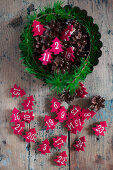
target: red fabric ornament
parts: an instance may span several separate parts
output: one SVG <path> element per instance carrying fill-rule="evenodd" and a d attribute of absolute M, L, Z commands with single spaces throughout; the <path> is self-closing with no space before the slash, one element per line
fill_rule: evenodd
<path fill-rule="evenodd" d="M 58 121 L 61 122 L 62 122 L 68 118 L 66 118 L 67 114 L 66 111 L 67 111 L 64 106 L 62 107 L 61 107 L 57 113 L 58 116 L 54 119 L 60 120 Z"/>
<path fill-rule="evenodd" d="M 69 130 L 67 131 L 70 131 L 75 134 L 77 133 L 77 130 L 72 119 L 68 119 L 66 122 L 66 123 L 65 127 Z"/>
<path fill-rule="evenodd" d="M 45 50 L 43 54 L 40 55 L 43 57 L 39 58 L 40 62 L 41 60 L 43 65 L 48 65 L 46 64 L 51 63 L 52 56 L 51 55 L 50 49 L 48 48 L 49 49 Z"/>
<path fill-rule="evenodd" d="M 64 30 L 61 34 L 61 40 L 64 40 L 69 41 L 69 37 L 70 37 L 73 30 L 73 25 L 70 25 L 65 29 Z"/>
<path fill-rule="evenodd" d="M 83 121 L 86 119 L 88 120 L 89 118 L 94 116 L 96 113 L 93 111 L 88 110 L 90 109 L 84 109 L 83 107 L 82 112 L 82 113 L 81 117 Z"/>
<path fill-rule="evenodd" d="M 80 106 L 76 106 L 74 104 L 70 110 L 70 113 L 68 113 L 70 119 L 73 118 L 78 115 L 81 115 L 81 110 Z"/>
<path fill-rule="evenodd" d="M 45 32 L 45 27 L 44 29 L 43 24 L 40 24 L 41 22 L 34 20 L 32 26 L 33 27 L 34 27 L 32 31 L 33 32 L 34 32 L 33 36 L 35 36 L 39 35 L 39 36 L 43 35 L 44 30 Z"/>
<path fill-rule="evenodd" d="M 105 127 L 107 127 L 107 125 L 106 121 L 102 121 L 104 122 L 100 122 L 100 124 L 97 124 L 95 128 L 91 128 L 95 131 L 95 135 L 99 136 L 100 135 L 104 136 L 104 131 L 106 131 Z"/>
<path fill-rule="evenodd" d="M 55 54 L 58 54 L 63 51 L 62 46 L 60 43 L 62 42 L 56 37 L 52 42 L 54 43 L 50 46 L 53 47 L 49 50 Z"/>
<path fill-rule="evenodd" d="M 23 127 L 25 127 L 25 123 L 23 122 L 18 122 L 16 123 L 15 121 L 15 126 L 11 126 L 12 130 L 13 128 L 13 132 L 16 136 L 18 134 L 22 136 L 22 132 L 24 131 Z"/>
<path fill-rule="evenodd" d="M 52 108 L 51 112 L 56 112 L 57 113 L 61 105 L 60 101 L 59 103 L 57 99 L 53 97 L 52 102 L 51 100 L 52 105 L 50 107 Z"/>
<path fill-rule="evenodd" d="M 31 142 L 35 143 L 35 140 L 34 140 L 36 137 L 36 130 L 37 129 L 33 128 L 31 129 L 27 132 L 25 133 L 27 134 L 22 136 L 26 139 L 26 142 L 30 143 Z"/>
<path fill-rule="evenodd" d="M 34 106 L 33 102 L 34 100 L 33 96 L 29 96 L 29 98 L 28 96 L 26 100 L 24 100 L 24 102 L 22 103 L 22 107 L 23 105 L 25 110 L 31 109 L 29 110 L 33 110 L 32 106 Z"/>
<path fill-rule="evenodd" d="M 29 123 L 32 121 L 30 120 L 34 120 L 33 111 L 31 112 L 26 111 L 28 112 L 21 112 L 19 115 L 21 119 Z"/>
<path fill-rule="evenodd" d="M 16 97 L 16 98 L 20 96 L 22 97 L 23 96 L 26 94 L 24 90 L 19 87 L 21 86 L 17 87 L 16 83 L 13 88 L 12 87 L 10 92 L 12 93 L 12 97 Z"/>
<path fill-rule="evenodd" d="M 82 124 L 83 126 L 84 122 L 84 120 L 83 122 L 79 116 L 74 117 L 73 119 L 69 119 L 66 121 L 66 125 L 64 126 L 69 130 L 67 131 L 72 131 L 70 132 L 76 134 L 77 132 L 77 130 L 81 132 L 81 131 L 83 128 Z"/>
<path fill-rule="evenodd" d="M 55 122 L 54 119 L 51 119 L 51 116 L 49 116 L 45 115 L 45 120 L 44 118 L 45 124 L 45 126 L 47 126 L 46 130 L 53 129 L 51 130 L 55 129 L 55 125 L 59 122 Z"/>
<path fill-rule="evenodd" d="M 75 58 L 74 54 L 73 56 L 74 51 L 73 51 L 72 47 L 70 47 L 66 49 L 63 54 L 64 57 L 68 59 L 66 60 L 72 61 L 70 62 L 74 62 L 73 58 Z"/>
<path fill-rule="evenodd" d="M 58 166 L 62 166 L 62 165 L 66 166 L 66 162 L 67 162 L 66 158 L 67 156 L 66 151 L 61 152 L 58 156 L 55 156 L 58 158 L 53 160 L 57 163 Z"/>
<path fill-rule="evenodd" d="M 14 123 L 20 122 L 21 119 L 19 115 L 18 116 L 19 110 L 15 108 L 14 108 L 12 112 L 13 114 L 11 116 L 12 120 L 9 122 L 16 122 Z"/>
<path fill-rule="evenodd" d="M 48 140 L 48 139 L 45 140 L 41 142 L 44 144 L 38 145 L 41 147 L 37 149 L 39 151 L 43 154 L 45 155 L 47 153 L 51 153 L 49 149 L 50 149 L 49 143 L 50 144 Z"/>
<path fill-rule="evenodd" d="M 64 142 L 66 142 L 67 138 L 67 136 L 65 136 L 61 135 L 61 137 L 59 136 L 55 137 L 57 138 L 52 138 L 54 143 L 53 142 L 54 147 L 58 147 L 60 150 L 62 145 L 63 146 L 64 146 Z"/>
<path fill-rule="evenodd" d="M 75 147 L 76 151 L 80 152 L 78 151 L 81 151 L 79 150 L 84 151 L 84 147 L 87 147 L 85 145 L 86 139 L 85 141 L 85 136 L 84 136 L 80 138 L 74 143 L 76 144 L 72 145 Z"/>
<path fill-rule="evenodd" d="M 86 88 L 84 86 L 81 82 L 79 82 L 80 86 L 80 88 L 76 90 L 76 96 L 83 98 L 87 96 L 86 95 L 89 93 L 87 91 L 86 93 Z"/>

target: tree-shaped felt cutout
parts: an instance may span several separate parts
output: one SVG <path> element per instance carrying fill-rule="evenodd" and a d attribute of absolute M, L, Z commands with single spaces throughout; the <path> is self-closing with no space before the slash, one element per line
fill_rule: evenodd
<path fill-rule="evenodd" d="M 25 133 L 27 134 L 22 136 L 26 139 L 26 142 L 30 143 L 31 142 L 35 143 L 35 140 L 34 140 L 36 137 L 36 130 L 37 129 L 33 128 L 31 129 L 27 132 Z"/>
<path fill-rule="evenodd" d="M 79 82 L 80 86 L 76 91 L 76 96 L 81 97 L 79 98 L 83 98 L 87 96 L 86 95 L 89 93 L 87 91 L 86 93 L 86 88 L 84 86 L 81 82 Z"/>
<path fill-rule="evenodd" d="M 51 153 L 49 149 L 50 149 L 49 143 L 50 144 L 47 138 L 46 140 L 42 141 L 42 144 L 38 146 L 41 148 L 36 149 L 39 151 L 43 154 L 45 155 L 47 153 Z"/>
<path fill-rule="evenodd" d="M 55 125 L 59 122 L 55 122 L 54 119 L 50 118 L 52 117 L 50 116 L 45 115 L 45 120 L 44 118 L 45 126 L 47 126 L 46 130 L 53 129 L 51 130 L 55 129 Z"/>
<path fill-rule="evenodd" d="M 52 56 L 51 55 L 50 49 L 46 49 L 48 50 L 45 50 L 43 54 L 40 55 L 43 57 L 39 58 L 40 62 L 41 60 L 43 65 L 48 65 L 46 64 L 51 63 Z"/>
<path fill-rule="evenodd" d="M 67 111 L 64 106 L 62 106 L 57 113 L 58 116 L 54 119 L 56 119 L 60 121 L 58 122 L 62 122 L 68 118 L 66 118 L 67 114 L 66 111 Z"/>
<path fill-rule="evenodd" d="M 81 116 L 81 120 L 82 118 L 83 122 L 86 118 L 88 121 L 89 118 L 94 116 L 95 115 L 97 114 L 93 111 L 88 109 L 84 109 L 83 107 L 81 114 L 82 112 Z"/>
<path fill-rule="evenodd" d="M 73 51 L 72 47 L 67 48 L 64 52 L 63 55 L 63 57 L 64 57 L 68 60 L 72 62 L 74 62 L 74 60 L 75 56 L 73 55 L 74 51 Z"/>
<path fill-rule="evenodd" d="M 62 42 L 56 37 L 52 42 L 54 43 L 50 46 L 53 47 L 49 50 L 55 54 L 58 54 L 63 51 L 62 46 L 60 43 Z"/>
<path fill-rule="evenodd" d="M 52 102 L 51 100 L 52 105 L 49 107 L 53 108 L 51 110 L 51 112 L 56 112 L 57 113 L 61 105 L 60 101 L 59 103 L 57 99 L 53 97 Z"/>
<path fill-rule="evenodd" d="M 64 40 L 69 41 L 69 36 L 70 38 L 72 31 L 73 33 L 73 25 L 70 25 L 65 29 L 64 30 L 61 34 L 61 40 Z"/>
<path fill-rule="evenodd" d="M 21 112 L 19 115 L 21 119 L 29 123 L 32 121 L 30 120 L 34 120 L 33 111 L 31 112 L 26 111 L 28 112 Z"/>
<path fill-rule="evenodd" d="M 104 136 L 104 132 L 107 130 L 104 128 L 108 126 L 107 125 L 106 121 L 102 121 L 104 122 L 99 122 L 101 123 L 97 124 L 95 128 L 91 128 L 95 131 L 95 135 L 99 136 L 100 135 Z"/>
<path fill-rule="evenodd" d="M 23 104 L 22 102 L 22 106 L 23 106 L 25 110 L 29 110 L 27 109 L 32 110 L 33 110 L 32 106 L 34 106 L 33 102 L 34 100 L 33 96 L 29 96 L 29 98 L 28 96 L 26 100 L 24 100 Z"/>
<path fill-rule="evenodd" d="M 74 118 L 76 116 L 81 115 L 81 110 L 80 106 L 78 106 L 72 105 L 72 106 L 69 113 L 68 114 L 70 118 Z"/>
<path fill-rule="evenodd" d="M 57 138 L 52 138 L 54 143 L 53 144 L 54 147 L 58 147 L 60 150 L 62 145 L 63 146 L 64 146 L 64 142 L 66 142 L 67 136 L 62 135 L 60 136 L 55 137 Z"/>
<path fill-rule="evenodd" d="M 11 119 L 12 118 L 10 122 L 16 122 L 14 123 L 20 122 L 21 118 L 20 119 L 19 113 L 20 111 L 18 109 L 14 108 L 12 112 L 14 114 L 11 115 Z"/>
<path fill-rule="evenodd" d="M 21 97 L 25 95 L 26 93 L 23 88 L 22 90 L 19 85 L 19 87 L 15 84 L 13 88 L 12 87 L 10 92 L 12 93 L 12 97 L 16 97 L 16 98 L 20 96 L 21 96 Z"/>
<path fill-rule="evenodd" d="M 42 33 L 46 30 L 45 29 L 43 26 L 45 25 L 41 24 L 41 22 L 34 20 L 33 23 L 32 27 L 34 27 L 32 31 L 33 32 L 34 32 L 33 36 L 35 36 L 39 35 L 40 36 L 44 34 Z"/>
<path fill-rule="evenodd" d="M 84 151 L 85 144 L 86 140 L 85 141 L 85 136 L 84 136 L 80 138 L 75 142 L 76 143 L 72 145 L 76 148 L 74 149 L 79 152 L 80 150 L 83 151 Z"/>
<path fill-rule="evenodd" d="M 23 127 L 25 127 L 25 123 L 23 122 L 19 122 L 15 123 L 15 126 L 11 126 L 12 130 L 13 128 L 13 132 L 16 136 L 18 134 L 22 136 L 22 132 L 24 131 Z"/>
<path fill-rule="evenodd" d="M 67 156 L 66 151 L 61 152 L 57 157 L 56 155 L 57 158 L 53 160 L 57 163 L 58 166 L 63 166 L 61 165 L 66 166 L 67 159 L 66 158 Z"/>

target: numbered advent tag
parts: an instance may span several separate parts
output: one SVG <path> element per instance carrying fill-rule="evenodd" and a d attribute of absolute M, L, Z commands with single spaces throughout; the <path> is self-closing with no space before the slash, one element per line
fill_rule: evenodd
<path fill-rule="evenodd" d="M 102 121 L 104 122 L 100 122 L 100 124 L 97 124 L 95 128 L 91 128 L 95 131 L 95 135 L 99 136 L 100 135 L 104 136 L 104 131 L 106 131 L 105 127 L 107 127 L 107 125 L 106 121 Z"/>
<path fill-rule="evenodd" d="M 49 149 L 50 149 L 49 143 L 50 144 L 47 138 L 46 140 L 45 140 L 41 142 L 44 143 L 38 146 L 41 147 L 36 150 L 40 151 L 42 154 L 51 153 Z"/>
<path fill-rule="evenodd" d="M 85 136 L 84 136 L 80 138 L 74 143 L 76 144 L 72 145 L 76 148 L 74 149 L 79 152 L 80 150 L 83 151 L 84 151 L 85 144 L 86 140 L 85 141 Z"/>
<path fill-rule="evenodd" d="M 22 118 L 21 119 L 29 123 L 32 121 L 30 120 L 34 120 L 33 112 L 34 111 L 30 112 L 26 111 L 28 112 L 22 112 L 18 115 Z"/>
<path fill-rule="evenodd" d="M 63 51 L 62 46 L 60 43 L 62 42 L 56 37 L 52 42 L 54 43 L 50 46 L 52 47 L 50 51 L 54 53 L 54 54 L 58 54 Z"/>
<path fill-rule="evenodd" d="M 63 166 L 61 165 L 66 166 L 67 159 L 66 161 L 66 159 L 67 155 L 65 150 L 64 152 L 62 152 L 57 156 L 56 157 L 58 158 L 53 160 L 57 163 L 58 166 Z"/>
<path fill-rule="evenodd" d="M 55 129 L 55 125 L 59 122 L 55 122 L 54 119 L 51 119 L 51 116 L 49 116 L 45 115 L 45 120 L 44 118 L 45 124 L 45 126 L 47 126 L 46 130 L 53 129 L 51 130 Z"/>
<path fill-rule="evenodd" d="M 75 56 L 73 55 L 74 51 L 73 51 L 72 47 L 70 47 L 66 49 L 63 54 L 64 57 L 68 59 L 66 60 L 72 61 L 70 62 L 74 62 L 74 60 Z"/>
<path fill-rule="evenodd" d="M 54 119 L 60 120 L 58 121 L 61 122 L 62 122 L 68 118 L 66 118 L 67 114 L 66 111 L 67 111 L 64 106 L 62 107 L 61 107 L 57 113 L 58 116 Z"/>
<path fill-rule="evenodd" d="M 24 100 L 23 104 L 22 102 L 22 106 L 23 106 L 25 110 L 29 110 L 27 109 L 33 110 L 32 106 L 34 106 L 33 102 L 34 100 L 33 96 L 29 96 L 29 98 L 28 96 L 26 100 Z"/>
<path fill-rule="evenodd" d="M 28 132 L 25 133 L 27 134 L 22 136 L 26 139 L 26 142 L 30 143 L 31 142 L 35 143 L 35 140 L 34 140 L 36 137 L 36 132 L 35 128 L 30 129 Z"/>
<path fill-rule="evenodd" d="M 22 136 L 22 132 L 24 131 L 23 127 L 25 127 L 25 123 L 23 122 L 19 122 L 14 124 L 16 125 L 11 127 L 13 130 L 13 132 L 16 136 L 18 134 Z"/>
<path fill-rule="evenodd" d="M 34 32 L 33 36 L 35 36 L 39 35 L 40 36 L 44 34 L 42 33 L 46 30 L 45 29 L 43 26 L 45 25 L 41 24 L 41 22 L 34 20 L 32 26 L 33 27 L 34 27 L 32 31 L 33 32 Z"/>
<path fill-rule="evenodd" d="M 48 65 L 46 64 L 51 63 L 52 56 L 51 55 L 50 49 L 46 49 L 48 50 L 45 50 L 43 54 L 40 55 L 43 57 L 39 58 L 40 62 L 41 60 L 43 65 Z"/>
<path fill-rule="evenodd" d="M 24 90 L 19 87 L 21 86 L 17 87 L 16 83 L 13 88 L 12 87 L 10 92 L 12 93 L 12 97 L 16 97 L 16 98 L 20 96 L 22 97 L 23 96 L 26 94 Z"/>
<path fill-rule="evenodd" d="M 67 136 L 65 136 L 61 135 L 61 137 L 57 136 L 56 138 L 52 138 L 54 143 L 53 144 L 54 147 L 58 147 L 60 150 L 62 145 L 63 146 L 64 146 L 64 142 L 66 142 Z"/>
<path fill-rule="evenodd" d="M 19 115 L 19 110 L 15 108 L 14 108 L 12 112 L 14 114 L 11 115 L 11 119 L 12 118 L 10 122 L 16 122 L 14 123 L 20 122 L 21 119 Z"/>

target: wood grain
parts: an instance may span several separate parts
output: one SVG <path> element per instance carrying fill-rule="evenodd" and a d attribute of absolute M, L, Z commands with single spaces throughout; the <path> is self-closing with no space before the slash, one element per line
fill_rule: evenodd
<path fill-rule="evenodd" d="M 99 60 L 99 64 L 94 69 L 93 73 L 87 76 L 86 80 L 85 81 L 85 85 L 89 94 L 87 98 L 86 99 L 77 101 L 76 99 L 73 103 L 74 104 L 80 104 L 82 108 L 83 107 L 87 107 L 88 100 L 94 95 L 100 95 L 105 97 L 106 101 L 106 107 L 97 113 L 97 115 L 92 119 L 86 122 L 85 121 L 85 126 L 82 132 L 77 134 L 77 136 L 73 135 L 71 135 L 71 139 L 70 143 L 73 144 L 76 138 L 79 137 L 85 136 L 87 141 L 86 144 L 85 152 L 84 153 L 82 152 L 78 153 L 74 151 L 73 147 L 71 147 L 71 153 L 70 169 L 73 170 L 111 170 L 113 169 L 113 165 L 112 161 L 113 151 L 112 147 L 113 143 L 113 124 L 112 120 L 113 116 L 113 55 L 113 50 L 112 46 L 113 40 L 113 21 L 112 23 L 113 15 L 113 1 L 101 1 L 91 0 L 73 1 L 69 0 L 70 4 L 77 6 L 83 9 L 87 10 L 89 16 L 91 16 L 94 18 L 94 22 L 98 24 L 102 37 L 101 39 L 103 43 L 102 53 L 102 57 Z M 91 128 L 94 123 L 105 120 L 106 120 L 108 125 L 107 132 L 104 137 L 99 136 L 99 139 L 95 136 L 91 130 Z"/>
<path fill-rule="evenodd" d="M 67 170 L 113 170 L 112 156 L 113 158 L 113 125 L 112 121 L 113 115 L 113 86 L 112 88 L 113 80 L 113 50 L 112 46 L 113 42 L 113 0 L 106 1 L 108 0 L 75 0 L 65 0 L 64 5 L 68 3 L 78 6 L 82 9 L 86 9 L 89 15 L 93 16 L 95 22 L 99 25 L 100 31 L 102 35 L 102 41 L 104 45 L 102 50 L 103 54 L 99 62 L 98 66 L 96 66 L 92 74 L 88 76 L 85 82 L 85 86 L 87 87 L 89 94 L 87 99 L 81 100 L 77 100 L 73 101 L 73 104 L 80 104 L 80 106 L 87 106 L 90 97 L 96 94 L 104 96 L 106 100 L 106 108 L 102 110 L 92 119 L 86 122 L 83 131 L 75 136 L 71 134 L 71 140 L 68 136 L 67 142 L 63 148 L 62 146 L 62 151 L 65 149 L 68 155 L 68 159 L 67 166 L 62 168 L 58 168 L 53 162 L 54 156 L 60 151 L 53 148 L 51 153 L 44 156 L 37 152 L 37 149 L 42 140 L 49 138 L 51 142 L 52 137 L 62 134 L 68 134 L 66 130 L 59 123 L 55 130 L 47 132 L 46 131 L 43 125 L 43 121 L 45 114 L 50 115 L 50 101 L 52 97 L 48 87 L 41 81 L 36 79 L 24 71 L 24 67 L 19 60 L 20 55 L 20 51 L 18 46 L 20 39 L 20 34 L 23 30 L 26 16 L 28 14 L 34 9 L 36 9 L 40 6 L 42 7 L 50 2 L 46 0 L 1 0 L 0 3 L 0 63 L 0 87 L 1 91 L 0 104 L 0 170 L 37 170 L 35 169 L 42 170 L 64 169 Z M 33 95 L 36 101 L 34 109 L 35 119 L 29 126 L 26 123 L 26 129 L 35 127 L 37 132 L 37 140 L 36 144 L 32 144 L 28 145 L 21 137 L 14 135 L 11 128 L 10 117 L 12 109 L 16 107 L 21 110 L 22 109 L 21 104 L 25 97 L 16 99 L 12 99 L 9 90 L 15 83 L 25 89 L 27 95 Z M 99 141 L 96 136 L 92 134 L 91 128 L 94 123 L 102 120 L 106 120 L 108 125 L 107 132 L 105 133 L 105 137 L 99 137 Z M 78 153 L 74 151 L 72 145 L 76 138 L 85 135 L 87 140 L 85 151 L 84 153 L 82 152 Z M 69 147 L 71 147 L 71 152 L 69 152 Z"/>

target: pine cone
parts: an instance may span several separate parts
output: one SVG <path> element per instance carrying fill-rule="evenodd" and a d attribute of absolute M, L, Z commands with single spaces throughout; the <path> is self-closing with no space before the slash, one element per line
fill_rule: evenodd
<path fill-rule="evenodd" d="M 64 93 L 59 95 L 60 100 L 64 101 L 68 103 L 68 102 L 73 101 L 76 95 L 75 94 L 71 95 L 70 95 L 69 91 L 64 91 Z"/>
<path fill-rule="evenodd" d="M 55 37 L 57 37 L 61 40 L 61 34 L 64 30 L 65 27 L 66 29 L 69 25 L 73 25 L 73 33 L 72 31 L 70 38 L 69 36 L 69 41 L 64 41 L 66 40 L 61 41 L 62 47 L 63 50 L 65 51 L 67 48 L 72 47 L 74 52 L 73 55 L 75 56 L 74 61 L 73 63 L 72 63 L 66 59 L 62 58 L 62 53 L 61 53 L 58 55 L 57 56 L 52 53 L 52 57 L 53 59 L 52 63 L 48 64 L 46 67 L 42 65 L 42 67 L 43 67 L 49 71 L 55 71 L 59 72 L 61 69 L 61 73 L 65 73 L 65 71 L 67 71 L 69 72 L 72 65 L 76 67 L 79 67 L 81 64 L 81 58 L 85 58 L 86 59 L 89 54 L 90 48 L 90 40 L 88 35 L 85 29 L 81 24 L 74 20 L 69 19 L 67 20 L 62 20 L 52 21 L 43 27 L 47 28 L 46 29 L 43 35 L 35 37 L 35 41 L 36 40 L 34 44 L 35 48 L 34 53 L 34 57 L 37 63 L 38 62 L 39 62 L 37 55 L 38 56 L 40 57 L 42 53 L 52 45 L 52 42 Z"/>
<path fill-rule="evenodd" d="M 90 107 L 91 109 L 95 109 L 97 111 L 101 109 L 99 108 L 104 108 L 105 107 L 105 103 L 104 105 L 105 99 L 103 97 L 99 96 L 94 96 L 91 101 L 91 106 Z"/>
<path fill-rule="evenodd" d="M 52 69 L 53 73 L 55 70 L 58 74 L 60 70 L 62 74 L 63 74 L 66 72 L 64 71 L 69 71 L 70 70 L 70 66 L 71 64 L 67 59 L 60 56 L 60 55 L 56 57 L 52 62 Z"/>

